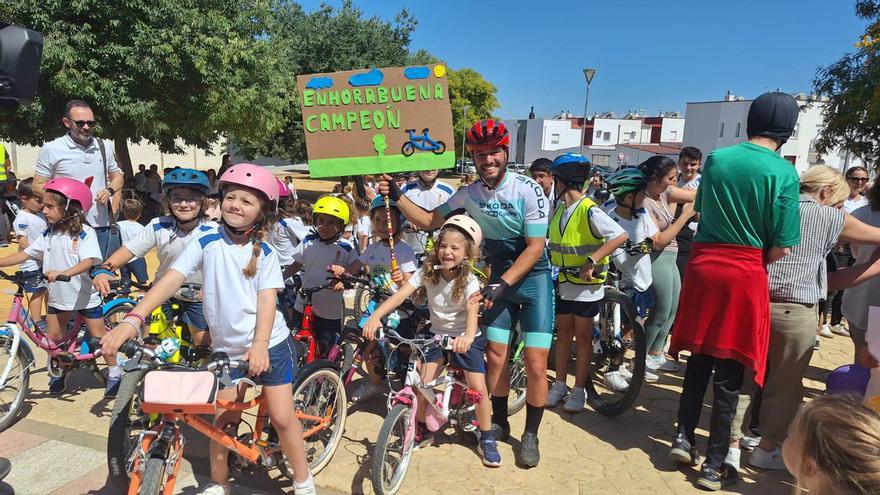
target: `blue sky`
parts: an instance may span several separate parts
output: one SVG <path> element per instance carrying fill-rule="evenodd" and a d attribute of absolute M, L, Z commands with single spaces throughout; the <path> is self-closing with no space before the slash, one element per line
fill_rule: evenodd
<path fill-rule="evenodd" d="M 444 0 L 440 1 L 356 0 L 356 4 L 367 14 L 390 19 L 405 5 L 420 22 L 412 38 L 412 49 L 424 48 L 444 60 L 453 68 L 473 67 L 497 87 L 501 107 L 495 113 L 505 118 L 525 118 L 533 104 L 537 115 L 549 117 L 562 110 L 583 114 L 585 84 L 582 69 L 589 66 L 598 69 L 591 87 L 589 112 L 644 110 L 651 116 L 662 110 L 684 112 L 687 101 L 720 100 L 727 91 L 750 98 L 768 90 L 808 93 L 817 68 L 831 63 L 850 50 L 864 31 L 865 23 L 855 17 L 852 0 L 778 0 L 723 2 L 713 0 L 625 1 Z M 315 0 L 303 0 L 304 7 L 311 11 L 322 2 Z M 340 0 L 328 2 L 338 7 Z"/>

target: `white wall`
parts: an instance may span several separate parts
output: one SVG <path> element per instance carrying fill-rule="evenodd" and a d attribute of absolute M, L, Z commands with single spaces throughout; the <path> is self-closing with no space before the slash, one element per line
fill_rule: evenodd
<path fill-rule="evenodd" d="M 683 142 L 686 118 L 674 118 L 664 117 L 662 122 L 660 142 L 675 142 L 679 143 Z"/>
<path fill-rule="evenodd" d="M 552 151 L 580 146 L 582 131 L 580 128 L 573 128 L 571 122 L 567 120 L 533 119 L 542 121 L 542 130 L 541 149 Z"/>

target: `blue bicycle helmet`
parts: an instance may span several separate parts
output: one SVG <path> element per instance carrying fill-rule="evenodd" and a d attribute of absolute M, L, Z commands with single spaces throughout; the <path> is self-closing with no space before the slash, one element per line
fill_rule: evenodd
<path fill-rule="evenodd" d="M 187 168 L 178 168 L 170 171 L 163 177 L 162 188 L 163 192 L 167 192 L 169 189 L 177 187 L 188 187 L 197 190 L 206 196 L 210 190 L 210 185 L 209 180 L 206 174 L 198 170 Z"/>
<path fill-rule="evenodd" d="M 372 216 L 373 211 L 378 208 L 385 208 L 385 197 L 381 195 L 376 195 L 371 203 L 370 209 L 370 213 Z M 389 206 L 395 209 L 398 213 L 400 212 L 395 200 L 389 198 Z"/>
<path fill-rule="evenodd" d="M 555 158 L 549 169 L 550 174 L 558 178 L 566 184 L 573 184 L 579 187 L 588 180 L 590 175 L 591 163 L 589 159 L 582 155 L 574 153 L 565 153 Z"/>

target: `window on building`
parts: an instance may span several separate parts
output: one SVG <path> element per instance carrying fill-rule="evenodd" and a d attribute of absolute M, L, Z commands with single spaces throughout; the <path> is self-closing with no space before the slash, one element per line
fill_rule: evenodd
<path fill-rule="evenodd" d="M 739 122 L 736 124 L 735 137 L 740 137 L 741 129 L 741 123 Z"/>
<path fill-rule="evenodd" d="M 559 144 L 560 140 L 560 134 L 556 133 L 552 134 L 551 135 L 551 144 Z"/>
<path fill-rule="evenodd" d="M 719 137 L 721 138 L 725 137 L 724 136 L 725 123 L 723 121 L 720 125 Z"/>
<path fill-rule="evenodd" d="M 629 137 L 632 141 L 633 140 L 636 138 L 636 131 L 632 131 L 630 132 L 629 133 Z"/>
<path fill-rule="evenodd" d="M 792 139 L 796 139 L 798 136 L 799 127 L 799 123 L 796 123 L 792 134 L 791 137 Z"/>
<path fill-rule="evenodd" d="M 603 140 L 606 141 L 610 141 L 611 135 L 611 133 L 609 132 L 604 132 L 603 136 Z"/>
<path fill-rule="evenodd" d="M 677 130 L 672 130 L 674 131 L 670 131 L 670 135 L 671 141 L 677 141 Z"/>
<path fill-rule="evenodd" d="M 602 166 L 609 166 L 609 159 L 610 155 L 601 155 L 593 154 L 591 160 L 593 165 Z"/>
<path fill-rule="evenodd" d="M 602 132 L 601 130 L 597 130 L 595 136 L 597 138 L 601 138 L 602 136 Z"/>

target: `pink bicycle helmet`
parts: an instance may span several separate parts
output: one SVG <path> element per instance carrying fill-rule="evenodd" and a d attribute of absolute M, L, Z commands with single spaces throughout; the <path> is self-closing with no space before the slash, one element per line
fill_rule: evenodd
<path fill-rule="evenodd" d="M 472 218 L 462 214 L 452 216 L 445 222 L 441 228 L 445 228 L 452 225 L 470 237 L 478 247 L 480 245 L 483 239 L 482 231 L 478 223 Z"/>
<path fill-rule="evenodd" d="M 279 180 L 276 176 L 276 180 L 278 184 L 279 194 L 279 198 L 284 198 L 289 197 L 290 194 L 288 189 L 285 183 L 280 179 Z"/>
<path fill-rule="evenodd" d="M 279 199 L 279 187 L 276 177 L 270 172 L 264 168 L 258 165 L 246 163 L 242 163 L 231 166 L 219 179 L 220 184 L 234 184 L 248 187 L 262 192 L 269 201 L 275 205 Z"/>
<path fill-rule="evenodd" d="M 70 201 L 75 201 L 79 203 L 83 211 L 86 212 L 91 208 L 93 202 L 91 189 L 80 181 L 70 178 L 56 178 L 48 181 L 44 186 L 44 191 L 51 191 L 61 195 L 67 199 L 69 205 Z"/>

